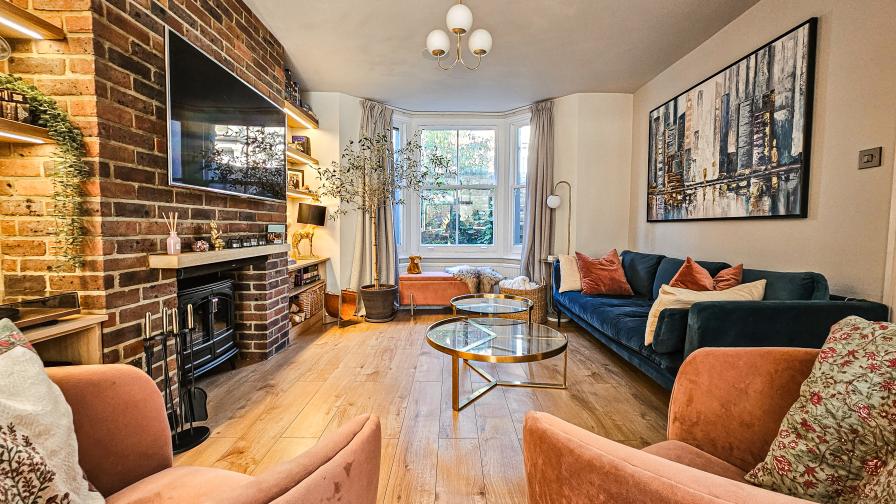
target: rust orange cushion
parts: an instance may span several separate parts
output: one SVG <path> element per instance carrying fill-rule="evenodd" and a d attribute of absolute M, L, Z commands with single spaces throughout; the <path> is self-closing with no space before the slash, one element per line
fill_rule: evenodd
<path fill-rule="evenodd" d="M 687 257 L 683 265 L 669 283 L 669 287 L 682 288 L 697 291 L 714 291 L 725 290 L 741 284 L 743 272 L 743 265 L 741 264 L 721 270 L 714 279 L 709 272 L 690 257 Z"/>
<path fill-rule="evenodd" d="M 620 258 L 616 249 L 612 249 L 603 258 L 595 259 L 576 251 L 576 259 L 581 279 L 582 293 L 590 295 L 634 295 L 626 279 Z"/>

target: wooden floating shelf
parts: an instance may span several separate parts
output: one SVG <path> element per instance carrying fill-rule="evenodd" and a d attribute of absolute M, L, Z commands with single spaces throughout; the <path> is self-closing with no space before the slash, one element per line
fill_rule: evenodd
<path fill-rule="evenodd" d="M 327 262 L 330 259 L 327 257 L 320 257 L 318 258 L 300 260 L 294 263 L 292 263 L 288 266 L 288 270 L 291 272 L 302 268 Z"/>
<path fill-rule="evenodd" d="M 305 129 L 319 129 L 319 124 L 316 118 L 315 118 L 306 111 L 290 103 L 285 101 L 283 109 L 286 115 L 287 121 L 287 125 L 292 128 Z"/>
<path fill-rule="evenodd" d="M 294 164 L 311 165 L 315 165 L 319 164 L 317 159 L 295 148 L 287 146 L 286 150 L 287 160 L 288 162 Z"/>
<path fill-rule="evenodd" d="M 27 10 L 20 8 L 7 1 L 0 1 L 0 15 L 6 22 L 0 24 L 0 36 L 9 39 L 63 39 L 67 36 L 63 30 Z"/>
<path fill-rule="evenodd" d="M 315 199 L 319 196 L 317 194 L 309 191 L 287 191 L 287 197 L 291 199 Z"/>
<path fill-rule="evenodd" d="M 0 118 L 0 142 L 4 143 L 27 144 L 44 144 L 53 142 L 48 133 L 48 129 L 19 122 Z"/>
<path fill-rule="evenodd" d="M 325 280 L 321 279 L 314 282 L 298 287 L 293 287 L 290 291 L 289 296 L 295 296 L 325 283 Z"/>
<path fill-rule="evenodd" d="M 289 252 L 291 246 L 287 244 L 268 245 L 220 250 L 221 251 L 195 252 L 184 252 L 178 255 L 154 254 L 149 254 L 149 267 L 159 269 L 178 269 L 230 261 L 272 254 Z"/>

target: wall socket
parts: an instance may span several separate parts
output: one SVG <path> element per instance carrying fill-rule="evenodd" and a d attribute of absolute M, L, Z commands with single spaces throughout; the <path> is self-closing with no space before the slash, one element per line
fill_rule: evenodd
<path fill-rule="evenodd" d="M 881 166 L 882 147 L 874 147 L 876 148 L 867 149 L 859 151 L 858 164 L 858 169 L 866 169 Z"/>

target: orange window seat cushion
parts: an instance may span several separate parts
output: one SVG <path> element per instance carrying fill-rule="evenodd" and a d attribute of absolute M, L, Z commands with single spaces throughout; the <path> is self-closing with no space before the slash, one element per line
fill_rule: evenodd
<path fill-rule="evenodd" d="M 471 293 L 465 281 L 455 279 L 453 275 L 445 272 L 424 272 L 419 274 L 401 274 L 399 278 L 399 296 L 401 305 L 412 305 L 412 299 L 415 306 L 448 306 L 452 297 Z"/>

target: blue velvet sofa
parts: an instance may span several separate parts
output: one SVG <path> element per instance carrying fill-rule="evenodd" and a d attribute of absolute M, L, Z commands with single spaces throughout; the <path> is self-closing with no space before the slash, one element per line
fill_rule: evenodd
<path fill-rule="evenodd" d="M 703 347 L 792 347 L 821 348 L 832 325 L 846 316 L 855 315 L 871 320 L 888 320 L 887 306 L 876 302 L 848 299 L 830 295 L 827 281 L 822 274 L 810 272 L 784 272 L 744 269 L 743 283 L 766 279 L 765 297 L 762 301 L 726 301 L 697 303 L 689 309 L 666 309 L 660 313 L 653 344 L 649 346 L 644 345 L 647 316 L 661 286 L 669 283 L 684 261 L 661 255 L 624 251 L 621 256 L 625 276 L 635 295 L 630 297 L 586 295 L 578 291 L 558 293 L 561 276 L 558 261 L 553 266 L 553 302 L 555 311 L 569 317 L 597 339 L 638 368 L 666 389 L 671 389 L 680 365 L 689 354 Z M 714 275 L 731 265 L 722 262 L 696 261 Z"/>

